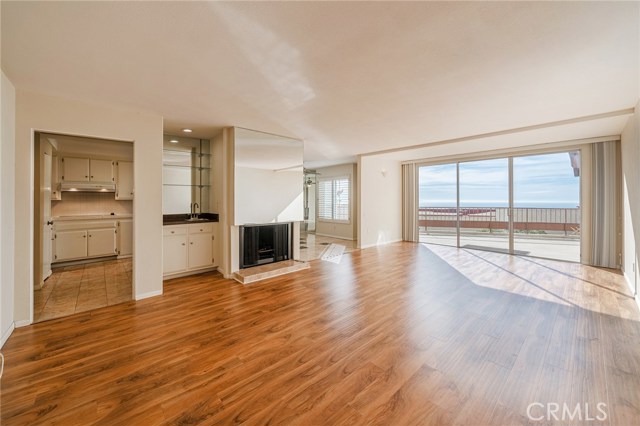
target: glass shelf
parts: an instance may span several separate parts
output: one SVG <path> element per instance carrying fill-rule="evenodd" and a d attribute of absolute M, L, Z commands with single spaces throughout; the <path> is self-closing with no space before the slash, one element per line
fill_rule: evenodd
<path fill-rule="evenodd" d="M 166 149 L 166 148 L 162 150 L 171 154 L 171 155 L 176 154 L 176 155 L 191 156 L 201 157 L 210 156 L 213 154 L 209 153 L 200 153 L 193 151 L 180 150 Z"/>
<path fill-rule="evenodd" d="M 185 155 L 179 154 L 175 154 L 175 152 L 168 153 L 165 151 L 163 155 L 163 166 L 168 167 L 200 168 L 206 169 L 210 169 L 211 161 L 211 156 L 209 155 L 204 156 L 200 157 L 194 153 L 193 155 L 188 153 Z"/>
<path fill-rule="evenodd" d="M 209 141 L 180 138 L 184 145 L 168 146 L 163 147 L 163 157 L 162 161 L 163 177 L 163 213 L 167 214 L 184 212 L 189 210 L 189 206 L 193 203 L 199 203 L 202 212 L 207 212 L 210 207 L 210 193 L 212 189 L 211 180 L 212 174 L 213 156 L 210 150 L 210 145 Z"/>
<path fill-rule="evenodd" d="M 212 185 L 205 184 L 207 185 L 191 184 L 179 184 L 163 183 L 163 186 L 182 187 L 196 187 L 200 188 L 205 187 L 209 187 Z"/>
<path fill-rule="evenodd" d="M 179 168 L 186 169 L 199 170 L 203 170 L 207 171 L 212 169 L 210 167 L 206 167 L 190 166 L 186 165 L 168 164 L 164 163 L 162 167 Z"/>

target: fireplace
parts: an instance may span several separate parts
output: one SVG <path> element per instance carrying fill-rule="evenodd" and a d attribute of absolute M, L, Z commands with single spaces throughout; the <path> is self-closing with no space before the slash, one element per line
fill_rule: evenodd
<path fill-rule="evenodd" d="M 240 249 L 240 269 L 287 260 L 292 259 L 292 234 L 291 223 L 286 223 L 282 224 L 247 225 L 240 227 L 239 243 Z"/>

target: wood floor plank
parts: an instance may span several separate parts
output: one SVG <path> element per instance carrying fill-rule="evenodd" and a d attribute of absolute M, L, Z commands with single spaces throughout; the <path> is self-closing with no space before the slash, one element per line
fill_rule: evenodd
<path fill-rule="evenodd" d="M 640 415 L 640 314 L 619 271 L 440 246 L 399 243 L 344 254 L 340 264 L 313 260 L 311 269 L 244 286 L 213 272 L 166 281 L 163 296 L 110 306 L 17 329 L 2 348 L 6 361 L 0 388 L 0 420 L 2 425 L 78 424 L 137 425 L 279 424 L 490 425 L 524 425 L 563 424 L 554 420 L 534 422 L 527 418 L 526 407 L 532 402 L 569 404 L 606 402 L 608 419 L 595 425 L 633 425 Z M 116 273 L 111 264 L 102 268 L 65 270 L 58 280 L 79 279 L 69 292 L 98 292 L 98 277 Z"/>

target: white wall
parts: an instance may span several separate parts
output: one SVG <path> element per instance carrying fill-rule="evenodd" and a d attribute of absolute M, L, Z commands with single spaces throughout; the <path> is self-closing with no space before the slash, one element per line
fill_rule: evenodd
<path fill-rule="evenodd" d="M 401 173 L 401 163 L 387 155 L 378 155 L 376 156 L 361 156 L 358 165 L 358 181 L 359 203 L 358 207 L 359 224 L 358 229 L 359 247 L 364 248 L 402 240 L 402 209 L 401 190 L 402 186 Z"/>
<path fill-rule="evenodd" d="M 640 278 L 638 271 L 638 249 L 640 245 L 640 127 L 640 103 L 638 103 L 634 115 L 630 117 L 623 131 L 621 139 L 622 166 L 623 216 L 623 260 L 622 269 L 631 288 L 637 295 Z"/>
<path fill-rule="evenodd" d="M 14 259 L 15 229 L 13 225 L 15 221 L 15 164 L 15 88 L 2 72 L 0 83 L 0 170 L 0 225 L 0 276 L 0 349 L 14 328 L 14 296 L 15 292 L 14 279 Z"/>
<path fill-rule="evenodd" d="M 134 142 L 134 166 L 135 198 L 133 205 L 134 217 L 134 256 L 133 273 L 134 293 L 137 300 L 162 293 L 162 145 L 163 121 L 161 116 L 127 110 L 119 110 L 104 106 L 59 98 L 18 90 L 16 100 L 16 161 L 15 186 L 16 190 L 15 223 L 16 234 L 20 236 L 15 245 L 15 320 L 17 325 L 22 325 L 30 322 L 32 309 L 31 292 L 33 277 L 32 265 L 33 253 L 33 179 L 34 131 L 75 135 Z"/>
<path fill-rule="evenodd" d="M 316 181 L 328 178 L 339 177 L 349 177 L 350 181 L 351 206 L 350 207 L 350 223 L 344 223 L 325 221 L 317 218 L 317 208 L 316 211 L 316 234 L 352 240 L 355 240 L 357 235 L 357 205 L 358 201 L 357 184 L 357 164 L 344 164 L 335 166 L 322 168 L 317 169 L 318 175 Z M 318 187 L 317 183 L 311 187 L 317 193 Z M 314 201 L 318 198 L 314 195 L 313 199 Z"/>

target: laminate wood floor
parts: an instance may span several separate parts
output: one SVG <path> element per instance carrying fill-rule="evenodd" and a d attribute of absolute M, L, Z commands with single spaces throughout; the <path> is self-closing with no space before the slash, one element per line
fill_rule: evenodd
<path fill-rule="evenodd" d="M 508 256 L 503 254 L 406 243 L 345 253 L 340 264 L 313 260 L 311 269 L 244 286 L 212 273 L 166 281 L 164 296 L 107 307 L 18 329 L 4 346 L 5 370 L 1 385 L 1 425 L 148 425 L 269 424 L 314 425 L 371 424 L 392 425 L 542 425 L 636 425 L 640 419 L 640 314 L 619 273 L 579 265 Z M 582 421 L 529 420 L 526 414 L 529 403 L 581 405 Z M 586 421 L 584 407 L 588 403 L 594 418 L 596 404 L 604 402 L 607 419 Z M 532 415 L 544 415 L 538 405 Z"/>

